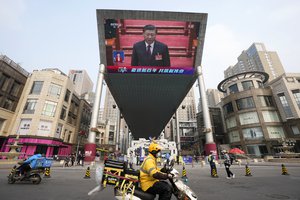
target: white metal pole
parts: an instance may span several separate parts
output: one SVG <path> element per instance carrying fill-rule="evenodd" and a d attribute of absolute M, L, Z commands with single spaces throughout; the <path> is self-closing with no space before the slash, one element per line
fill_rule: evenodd
<path fill-rule="evenodd" d="M 120 120 L 121 114 L 119 108 L 116 109 L 118 109 L 117 114 L 117 118 L 116 133 L 116 149 L 114 150 L 118 151 L 119 147 L 119 142 L 120 128 Z"/>
<path fill-rule="evenodd" d="M 198 76 L 198 80 L 200 95 L 202 106 L 202 108 L 204 123 L 206 135 L 206 143 L 214 143 L 212 131 L 211 119 L 210 118 L 209 109 L 207 101 L 207 96 L 206 96 L 204 80 L 201 66 L 198 66 L 197 69 Z"/>
<path fill-rule="evenodd" d="M 91 127 L 89 131 L 88 140 L 89 143 L 95 143 L 95 141 L 96 133 L 94 129 L 97 127 L 97 123 L 99 112 L 101 97 L 102 90 L 103 84 L 104 74 L 105 70 L 105 66 L 102 64 L 100 64 L 100 66 L 98 76 L 96 89 L 95 100 L 93 107 L 91 122 L 90 127 Z"/>
<path fill-rule="evenodd" d="M 179 153 L 181 150 L 180 137 L 179 124 L 178 113 L 178 109 L 177 109 L 175 114 L 176 126 L 176 137 L 177 149 Z"/>

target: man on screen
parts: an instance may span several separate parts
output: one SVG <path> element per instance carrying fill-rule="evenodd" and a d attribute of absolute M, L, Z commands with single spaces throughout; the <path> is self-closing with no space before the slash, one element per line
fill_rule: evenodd
<path fill-rule="evenodd" d="M 156 33 L 157 31 L 155 26 L 153 25 L 148 25 L 144 26 L 143 31 L 144 40 L 136 43 L 134 44 L 133 49 L 131 61 L 131 65 L 134 66 L 163 66 L 170 67 L 170 60 L 168 46 L 160 42 L 155 40 L 156 38 Z"/>

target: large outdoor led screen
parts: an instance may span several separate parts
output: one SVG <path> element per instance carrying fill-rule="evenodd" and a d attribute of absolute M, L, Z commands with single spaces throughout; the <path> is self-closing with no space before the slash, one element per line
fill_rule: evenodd
<path fill-rule="evenodd" d="M 151 20 L 116 19 L 104 19 L 105 35 L 106 57 L 107 66 L 133 66 L 172 67 L 180 68 L 193 67 L 195 66 L 195 58 L 198 42 L 199 28 L 200 22 L 173 21 Z"/>

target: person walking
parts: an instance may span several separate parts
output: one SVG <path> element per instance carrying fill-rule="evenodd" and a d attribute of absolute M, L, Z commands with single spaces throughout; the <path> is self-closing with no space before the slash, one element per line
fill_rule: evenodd
<path fill-rule="evenodd" d="M 213 155 L 213 151 L 210 151 L 210 153 L 208 157 L 208 161 L 210 165 L 211 171 L 211 176 L 214 177 L 215 177 L 213 173 L 214 168 L 216 173 L 217 173 L 217 171 L 215 161 L 215 156 Z"/>
<path fill-rule="evenodd" d="M 70 157 L 68 156 L 66 156 L 64 161 L 65 161 L 64 165 L 65 167 L 69 167 L 69 165 Z"/>
<path fill-rule="evenodd" d="M 133 169 L 133 153 L 132 150 L 129 154 L 128 161 L 130 170 L 131 169 Z"/>
<path fill-rule="evenodd" d="M 232 165 L 232 160 L 226 150 L 222 150 L 221 154 L 222 153 L 224 157 L 224 164 L 227 175 L 226 179 L 227 178 L 228 179 L 235 178 L 235 174 L 232 173 L 230 169 L 231 163 Z"/>
<path fill-rule="evenodd" d="M 75 154 L 73 154 L 75 153 L 71 154 L 71 166 L 74 166 L 75 158 Z"/>

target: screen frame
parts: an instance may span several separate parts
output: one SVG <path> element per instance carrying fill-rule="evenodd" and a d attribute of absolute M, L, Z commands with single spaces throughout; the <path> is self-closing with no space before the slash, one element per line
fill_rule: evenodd
<path fill-rule="evenodd" d="M 198 42 L 198 46 L 195 59 L 195 67 L 201 65 L 203 52 L 204 41 L 206 29 L 207 21 L 207 13 L 194 13 L 180 12 L 158 11 L 151 11 L 129 10 L 117 10 L 97 9 L 96 12 L 97 18 L 98 36 L 99 48 L 100 60 L 100 64 L 107 66 L 106 46 L 105 41 L 105 32 L 104 23 L 105 19 L 122 19 L 145 20 L 151 20 L 174 21 L 196 22 L 200 22 L 199 29 Z"/>

